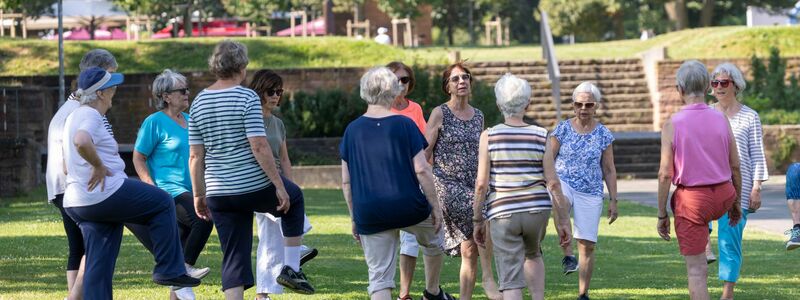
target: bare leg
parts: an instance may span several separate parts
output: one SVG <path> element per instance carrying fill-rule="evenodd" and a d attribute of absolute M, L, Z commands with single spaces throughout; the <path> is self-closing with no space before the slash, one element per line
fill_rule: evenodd
<path fill-rule="evenodd" d="M 373 293 L 370 297 L 371 300 L 391 300 L 391 293 L 392 289 L 383 289 Z"/>
<path fill-rule="evenodd" d="M 523 292 L 522 294 L 522 289 L 507 289 L 509 290 L 504 290 L 502 293 L 502 299 L 505 300 L 521 300 L 522 298 Z"/>
<path fill-rule="evenodd" d="M 574 252 L 572 248 L 572 241 L 575 239 L 571 239 L 570 243 L 568 245 L 564 246 L 562 246 L 562 251 L 564 256 L 574 256 Z"/>
<path fill-rule="evenodd" d="M 85 267 L 85 260 L 86 256 L 84 255 L 81 259 L 79 270 L 76 272 L 76 276 L 72 285 L 70 286 L 69 291 L 68 300 L 81 300 L 83 296 L 83 278 Z"/>
<path fill-rule="evenodd" d="M 459 298 L 463 300 L 468 300 L 472 299 L 476 278 L 478 253 L 477 244 L 471 240 L 466 240 L 461 243 L 461 255 L 460 278 L 460 293 Z"/>
<path fill-rule="evenodd" d="M 244 294 L 244 290 L 243 286 L 239 286 L 231 288 L 225 290 L 224 292 L 225 298 L 227 300 L 243 300 Z"/>
<path fill-rule="evenodd" d="M 68 287 L 68 294 L 70 290 L 71 291 L 74 284 L 76 280 L 79 270 L 68 270 L 67 272 L 66 270 L 66 275 Z"/>
<path fill-rule="evenodd" d="M 578 246 L 580 258 L 579 265 L 579 294 L 586 294 L 588 297 L 588 292 L 593 271 L 595 243 L 587 240 L 582 240 L 578 239 Z"/>
<path fill-rule="evenodd" d="M 179 300 L 175 292 L 176 291 L 174 291 L 170 289 L 169 295 L 169 299 L 172 300 Z"/>
<path fill-rule="evenodd" d="M 441 292 L 439 288 L 440 280 L 440 275 L 443 264 L 444 255 L 440 254 L 435 256 L 431 256 L 425 255 L 423 256 L 425 272 L 426 284 L 426 290 L 433 295 L 437 295 Z"/>
<path fill-rule="evenodd" d="M 787 203 L 789 207 L 792 217 L 793 225 L 796 224 L 800 224 L 800 199 L 790 199 Z"/>
<path fill-rule="evenodd" d="M 724 281 L 723 290 L 722 294 L 721 299 L 733 299 L 734 297 L 734 288 L 736 283 L 732 282 Z"/>
<path fill-rule="evenodd" d="M 691 300 L 709 300 L 709 294 L 707 284 L 707 275 L 708 265 L 706 261 L 705 254 L 702 253 L 697 255 L 684 256 L 687 268 L 689 292 Z"/>
<path fill-rule="evenodd" d="M 399 259 L 400 265 L 400 279 L 399 296 L 402 297 L 406 296 L 410 294 L 410 287 L 412 282 L 417 260 L 417 258 L 409 255 L 401 254 Z"/>
<path fill-rule="evenodd" d="M 256 299 L 260 300 L 261 299 L 265 299 L 270 296 L 269 295 L 268 293 L 257 293 L 256 295 Z"/>
<path fill-rule="evenodd" d="M 485 294 L 490 299 L 502 299 L 503 295 L 499 291 L 497 283 L 494 277 L 494 274 L 492 266 L 493 254 L 493 246 L 491 239 L 490 231 L 487 226 L 486 235 L 486 248 L 478 247 L 482 276 L 482 282 Z"/>
<path fill-rule="evenodd" d="M 526 284 L 533 300 L 544 300 L 545 278 L 545 266 L 541 256 L 533 259 L 526 259 L 525 262 L 524 269 Z M 504 296 L 505 298 L 505 292 L 503 292 Z"/>

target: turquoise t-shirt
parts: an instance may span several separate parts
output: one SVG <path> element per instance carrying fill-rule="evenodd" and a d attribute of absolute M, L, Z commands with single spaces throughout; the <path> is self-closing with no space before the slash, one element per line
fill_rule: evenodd
<path fill-rule="evenodd" d="M 137 139 L 135 145 L 135 150 L 147 156 L 147 165 L 152 179 L 157 186 L 170 194 L 173 198 L 185 192 L 191 192 L 192 188 L 188 165 L 189 151 L 188 129 L 181 126 L 162 111 L 149 115 L 143 122 L 138 132 Z M 182 113 L 188 125 L 189 114 Z"/>

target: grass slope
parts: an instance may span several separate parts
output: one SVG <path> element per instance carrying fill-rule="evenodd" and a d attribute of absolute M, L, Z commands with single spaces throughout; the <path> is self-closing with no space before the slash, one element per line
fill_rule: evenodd
<path fill-rule="evenodd" d="M 593 299 L 687 299 L 685 268 L 675 241 L 665 242 L 659 239 L 655 231 L 655 209 L 621 201 L 620 206 L 620 219 L 612 226 L 602 223 L 591 293 Z M 45 202 L 44 189 L 39 189 L 30 196 L 0 201 L 0 299 L 62 299 L 65 295 L 65 264 L 67 245 L 57 210 Z M 340 191 L 332 190 L 306 190 L 307 212 L 314 227 L 304 242 L 320 249 L 320 255 L 304 268 L 317 290 L 317 295 L 305 296 L 294 294 L 278 295 L 272 299 L 366 299 L 367 270 L 361 249 L 351 239 L 349 218 Z M 785 252 L 779 236 L 747 229 L 744 244 L 745 261 L 737 291 L 737 299 L 800 299 L 800 279 L 795 264 L 797 252 Z M 150 282 L 153 259 L 131 234 L 126 233 L 116 267 L 114 292 L 117 299 L 165 299 L 168 290 Z M 563 276 L 560 272 L 561 254 L 551 225 L 544 243 L 547 299 L 576 299 L 578 275 Z M 213 270 L 201 286 L 195 289 L 199 299 L 221 299 L 219 267 L 221 256 L 218 239 L 214 232 L 198 261 L 198 266 L 210 266 Z M 446 258 L 442 277 L 442 285 L 446 291 L 457 294 L 459 258 Z M 716 279 L 717 263 L 710 266 L 709 284 L 713 298 L 721 294 L 721 283 Z M 419 262 L 413 286 L 414 296 L 419 298 L 423 285 L 422 266 Z M 481 289 L 477 287 L 475 299 L 486 299 Z M 253 299 L 254 288 L 245 292 L 245 299 Z"/>
<path fill-rule="evenodd" d="M 505 61 L 542 60 L 541 47 L 537 45 L 498 47 L 425 47 L 413 49 L 404 49 L 380 45 L 370 41 L 356 41 L 341 37 L 297 38 L 263 38 L 237 39 L 248 45 L 251 63 L 248 68 L 294 68 L 366 66 L 381 65 L 393 60 L 401 60 L 411 64 L 446 64 L 448 51 L 459 50 L 462 58 L 472 61 Z M 601 58 L 632 58 L 641 52 L 656 46 L 668 47 L 668 56 L 676 59 L 699 58 L 733 58 L 748 57 L 753 54 L 766 56 L 770 47 L 778 47 L 784 56 L 800 56 L 800 27 L 769 27 L 747 28 L 742 26 L 691 29 L 664 34 L 646 41 L 627 40 L 556 46 L 556 55 L 559 60 Z M 213 38 L 191 38 L 187 39 L 142 41 L 138 42 L 118 41 L 69 41 L 65 43 L 66 70 L 67 74 L 76 74 L 80 58 L 87 50 L 98 47 L 107 48 L 117 56 L 123 73 L 159 72 L 165 68 L 173 68 L 183 72 L 207 70 L 207 59 L 219 39 Z M 0 39 L 0 76 L 39 75 L 53 75 L 58 73 L 57 43 L 52 41 Z"/>

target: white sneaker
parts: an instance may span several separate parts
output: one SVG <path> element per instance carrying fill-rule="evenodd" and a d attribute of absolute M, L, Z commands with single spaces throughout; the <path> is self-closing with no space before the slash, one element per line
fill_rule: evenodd
<path fill-rule="evenodd" d="M 209 271 L 210 273 L 210 268 L 207 267 L 203 268 L 196 268 L 191 265 L 185 263 L 186 272 L 188 276 L 198 279 L 201 279 L 208 275 Z"/>
<path fill-rule="evenodd" d="M 185 288 L 181 288 L 174 290 L 176 297 L 180 300 L 195 300 L 195 293 L 194 293 L 192 288 L 190 287 L 183 287 Z"/>

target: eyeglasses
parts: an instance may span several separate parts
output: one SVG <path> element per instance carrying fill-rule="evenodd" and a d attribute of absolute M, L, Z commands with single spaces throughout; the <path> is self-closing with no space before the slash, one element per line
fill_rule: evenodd
<path fill-rule="evenodd" d="M 408 76 L 404 76 L 399 78 L 399 82 L 403 84 L 408 84 L 411 80 L 412 79 Z"/>
<path fill-rule="evenodd" d="M 576 108 L 581 109 L 591 109 L 595 107 L 596 106 L 596 102 L 573 102 L 573 106 Z"/>
<path fill-rule="evenodd" d="M 275 96 L 277 96 L 281 97 L 284 91 L 283 89 L 269 89 L 267 90 L 266 90 L 265 94 L 270 97 Z"/>
<path fill-rule="evenodd" d="M 459 75 L 457 75 L 453 76 L 449 78 L 449 81 L 452 82 L 458 83 L 460 79 L 465 81 L 469 81 L 471 77 L 471 75 L 467 73 Z"/>
<path fill-rule="evenodd" d="M 715 88 L 719 86 L 724 87 L 722 88 L 727 88 L 731 82 L 731 80 L 715 80 L 711 81 L 711 86 Z"/>
<path fill-rule="evenodd" d="M 183 88 L 179 89 L 175 89 L 166 91 L 168 93 L 178 92 L 182 95 L 188 95 L 190 93 L 190 89 L 188 88 Z"/>

